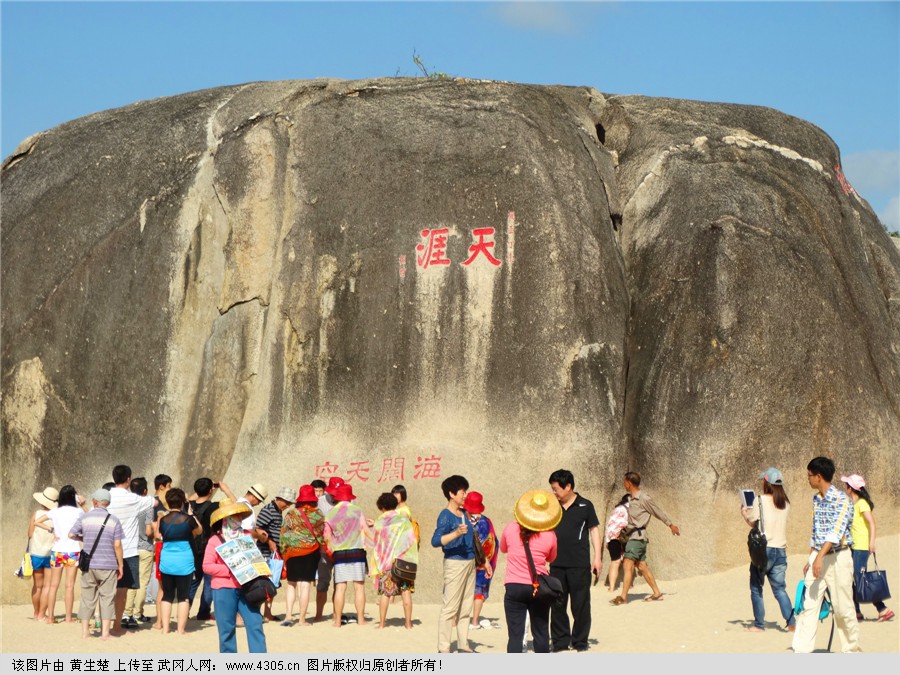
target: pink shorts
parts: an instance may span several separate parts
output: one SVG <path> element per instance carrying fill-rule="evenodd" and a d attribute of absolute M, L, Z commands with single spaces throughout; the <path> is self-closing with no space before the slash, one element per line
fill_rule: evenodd
<path fill-rule="evenodd" d="M 50 559 L 50 568 L 77 567 L 80 555 L 80 552 L 51 552 Z"/>

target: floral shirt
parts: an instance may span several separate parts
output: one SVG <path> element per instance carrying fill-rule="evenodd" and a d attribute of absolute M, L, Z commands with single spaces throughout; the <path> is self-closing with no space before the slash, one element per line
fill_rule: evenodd
<path fill-rule="evenodd" d="M 324 542 L 323 534 L 325 521 L 321 511 L 317 508 L 303 503 L 299 508 L 292 507 L 282 513 L 282 524 L 279 541 L 279 549 L 285 560 L 296 556 L 307 555 L 318 549 Z"/>

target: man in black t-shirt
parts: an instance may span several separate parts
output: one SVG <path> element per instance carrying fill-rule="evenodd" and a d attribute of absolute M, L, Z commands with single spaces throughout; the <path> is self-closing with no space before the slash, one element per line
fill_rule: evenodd
<path fill-rule="evenodd" d="M 561 469 L 554 472 L 549 479 L 551 489 L 563 509 L 562 519 L 554 530 L 557 537 L 557 556 L 550 566 L 550 574 L 561 581 L 563 588 L 563 597 L 551 607 L 551 650 L 557 652 L 573 648 L 578 651 L 587 651 L 591 622 L 590 593 L 592 572 L 598 579 L 602 569 L 602 555 L 600 523 L 592 503 L 574 491 L 574 477 L 570 470 Z M 572 618 L 571 629 L 567 608 L 567 604 L 571 605 Z"/>
<path fill-rule="evenodd" d="M 231 499 L 235 499 L 225 483 L 211 481 L 207 476 L 196 480 L 194 484 L 194 493 L 190 502 L 193 513 L 202 527 L 202 532 L 193 542 L 195 558 L 195 572 L 190 591 L 189 600 L 191 604 L 202 581 L 203 587 L 200 604 L 195 619 L 203 621 L 211 620 L 212 597 L 211 578 L 202 572 L 202 562 L 211 532 L 210 521 L 210 516 L 219 506 L 220 502 L 211 500 L 215 490 L 220 489 Z"/>

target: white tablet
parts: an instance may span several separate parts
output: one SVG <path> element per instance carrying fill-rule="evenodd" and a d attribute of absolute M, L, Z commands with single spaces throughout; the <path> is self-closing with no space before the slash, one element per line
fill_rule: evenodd
<path fill-rule="evenodd" d="M 749 508 L 753 507 L 755 500 L 755 494 L 753 490 L 747 489 L 742 489 L 740 490 L 742 506 Z"/>

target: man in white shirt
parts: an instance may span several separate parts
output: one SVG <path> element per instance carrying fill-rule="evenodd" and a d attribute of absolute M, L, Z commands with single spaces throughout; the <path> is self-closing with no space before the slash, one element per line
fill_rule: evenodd
<path fill-rule="evenodd" d="M 260 504 L 265 501 L 268 493 L 267 488 L 259 482 L 249 487 L 244 497 L 236 501 L 246 503 L 253 509 Z M 254 539 L 258 539 L 258 534 L 256 530 L 256 513 L 253 510 L 242 522 L 242 528 L 246 531 L 250 532 Z"/>
<path fill-rule="evenodd" d="M 110 503 L 108 507 L 109 513 L 117 517 L 122 527 L 124 536 L 122 540 L 123 572 L 122 576 L 117 582 L 115 602 L 115 619 L 111 635 L 121 635 L 125 633 L 121 626 L 128 589 L 140 589 L 139 570 L 139 553 L 138 540 L 141 512 L 153 506 L 153 495 L 140 496 L 130 491 L 130 485 L 132 474 L 131 468 L 126 465 L 116 465 L 113 470 L 112 475 L 115 486 L 110 489 Z"/>

